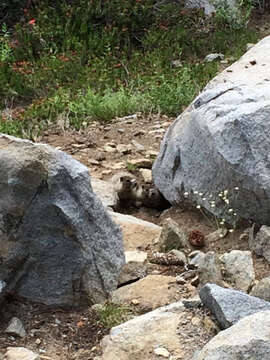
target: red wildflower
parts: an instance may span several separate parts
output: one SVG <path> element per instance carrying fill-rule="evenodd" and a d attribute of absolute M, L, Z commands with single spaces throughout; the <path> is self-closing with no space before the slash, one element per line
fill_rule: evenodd
<path fill-rule="evenodd" d="M 31 19 L 28 23 L 29 25 L 33 25 L 37 22 L 36 21 L 35 19 Z"/>

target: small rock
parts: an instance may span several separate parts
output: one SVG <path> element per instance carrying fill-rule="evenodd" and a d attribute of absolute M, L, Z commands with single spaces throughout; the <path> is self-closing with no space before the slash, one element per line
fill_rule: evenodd
<path fill-rule="evenodd" d="M 134 146 L 135 147 L 137 151 L 144 151 L 145 149 L 145 147 L 141 144 L 137 142 L 137 141 L 133 139 L 132 141 L 131 141 Z"/>
<path fill-rule="evenodd" d="M 152 171 L 149 169 L 140 169 L 140 174 L 141 174 L 143 179 L 145 183 L 152 183 Z"/>
<path fill-rule="evenodd" d="M 270 277 L 267 277 L 262 279 L 251 289 L 250 295 L 258 297 L 262 299 L 270 302 Z"/>
<path fill-rule="evenodd" d="M 140 168 L 144 168 L 151 169 L 152 167 L 152 161 L 150 159 L 144 158 L 140 158 L 142 159 L 133 159 L 129 160 L 129 163 L 134 166 Z"/>
<path fill-rule="evenodd" d="M 169 352 L 166 348 L 162 347 L 157 347 L 159 348 L 154 349 L 154 353 L 157 355 L 165 358 L 169 358 L 170 357 L 170 353 Z"/>
<path fill-rule="evenodd" d="M 126 131 L 124 129 L 120 128 L 116 130 L 118 131 L 118 133 L 122 134 Z"/>
<path fill-rule="evenodd" d="M 158 151 L 152 150 L 148 150 L 146 153 L 146 155 L 150 156 L 152 158 L 156 158 L 158 155 Z"/>
<path fill-rule="evenodd" d="M 161 233 L 158 242 L 160 250 L 166 252 L 175 249 L 189 248 L 187 237 L 186 233 L 181 229 L 175 221 L 170 218 L 167 218 L 163 224 Z"/>
<path fill-rule="evenodd" d="M 26 336 L 27 335 L 22 323 L 20 319 L 16 317 L 13 317 L 10 321 L 7 328 L 6 327 L 5 333 L 13 335 L 16 335 L 22 338 Z"/>
<path fill-rule="evenodd" d="M 204 62 L 211 62 L 218 59 L 222 60 L 224 59 L 224 55 L 220 53 L 211 53 L 213 54 L 209 54 L 205 57 Z"/>
<path fill-rule="evenodd" d="M 118 150 L 114 147 L 108 146 L 110 145 L 105 145 L 103 148 L 105 152 L 112 153 L 118 152 L 116 151 Z"/>
<path fill-rule="evenodd" d="M 151 130 L 147 133 L 152 134 L 164 134 L 165 133 L 165 129 L 154 129 L 156 130 Z"/>
<path fill-rule="evenodd" d="M 122 162 L 117 162 L 119 163 L 115 163 L 110 165 L 113 170 L 119 170 L 124 168 L 125 166 L 126 165 Z"/>
<path fill-rule="evenodd" d="M 37 338 L 35 342 L 36 345 L 40 345 L 41 343 L 41 339 Z"/>
<path fill-rule="evenodd" d="M 221 262 L 219 259 L 218 255 L 214 252 L 210 251 L 212 252 L 207 252 L 204 257 L 201 257 L 198 263 L 198 272 L 200 280 L 201 285 L 208 283 L 223 285 L 223 280 L 221 270 Z"/>
<path fill-rule="evenodd" d="M 99 151 L 95 157 L 95 161 L 96 160 L 100 162 L 106 159 L 106 156 L 104 152 L 100 151 L 100 153 Z"/>
<path fill-rule="evenodd" d="M 137 137 L 138 136 L 144 135 L 146 132 L 143 130 L 138 130 L 134 132 L 133 135 L 133 136 Z"/>
<path fill-rule="evenodd" d="M 219 257 L 224 266 L 225 270 L 225 280 L 229 282 L 234 287 L 239 290 L 247 292 L 252 285 L 255 279 L 255 275 L 251 253 L 250 251 L 232 250 L 230 253 L 226 253 Z"/>
<path fill-rule="evenodd" d="M 40 360 L 40 359 L 39 355 L 23 347 L 8 347 L 5 356 L 5 360 Z"/>
<path fill-rule="evenodd" d="M 270 262 L 270 227 L 265 225 L 263 225 L 255 236 L 253 235 L 253 231 L 250 231 L 249 242 L 249 246 L 250 250 L 255 252 L 257 255 L 262 256 L 266 259 L 269 264 Z"/>
<path fill-rule="evenodd" d="M 197 307 L 201 306 L 201 301 L 199 297 L 200 296 L 196 296 L 196 297 L 188 299 L 183 299 L 183 303 L 186 309 L 187 308 L 199 308 Z"/>
<path fill-rule="evenodd" d="M 108 169 L 107 170 L 103 170 L 102 173 L 103 176 L 110 175 L 112 172 L 112 170 Z"/>
<path fill-rule="evenodd" d="M 144 263 L 147 259 L 147 253 L 143 251 L 133 250 L 135 251 L 126 251 L 125 253 L 126 263 L 133 262 L 139 262 Z"/>
<path fill-rule="evenodd" d="M 118 144 L 116 148 L 117 150 L 117 151 L 124 155 L 126 154 L 130 154 L 132 152 L 132 148 L 131 144 L 119 144 L 119 146 Z"/>

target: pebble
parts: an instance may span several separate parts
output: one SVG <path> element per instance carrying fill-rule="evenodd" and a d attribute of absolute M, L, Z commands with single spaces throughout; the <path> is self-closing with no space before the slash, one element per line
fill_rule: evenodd
<path fill-rule="evenodd" d="M 170 353 L 169 352 L 166 348 L 162 347 L 157 347 L 159 348 L 154 349 L 154 353 L 157 355 L 165 358 L 169 358 L 170 357 Z"/>
<path fill-rule="evenodd" d="M 132 152 L 132 148 L 131 144 L 119 144 L 119 146 L 118 144 L 116 148 L 117 150 L 117 151 L 123 154 L 130 154 Z"/>
<path fill-rule="evenodd" d="M 13 335 L 16 335 L 22 338 L 26 336 L 27 335 L 23 325 L 20 319 L 16 317 L 13 317 L 10 321 L 7 328 L 6 327 L 5 333 Z"/>
<path fill-rule="evenodd" d="M 141 144 L 136 141 L 137 140 L 133 140 L 131 141 L 134 146 L 136 149 L 136 150 L 140 151 L 144 151 L 145 149 L 145 147 Z"/>
<path fill-rule="evenodd" d="M 140 168 L 146 168 L 151 169 L 152 167 L 152 161 L 150 159 L 144 158 L 140 158 L 142 159 L 133 159 L 129 160 L 129 162 L 130 164 Z"/>
<path fill-rule="evenodd" d="M 152 183 L 152 171 L 149 169 L 140 169 L 140 173 L 145 183 Z"/>

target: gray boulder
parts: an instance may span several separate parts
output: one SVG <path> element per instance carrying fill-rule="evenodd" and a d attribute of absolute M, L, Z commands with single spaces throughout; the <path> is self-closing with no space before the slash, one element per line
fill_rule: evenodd
<path fill-rule="evenodd" d="M 0 276 L 1 284 L 6 284 L 4 289 L 24 298 L 49 305 L 74 306 L 88 301 L 95 302 L 101 301 L 107 298 L 110 291 L 116 287 L 120 269 L 124 263 L 124 254 L 120 230 L 105 211 L 100 201 L 92 190 L 88 169 L 70 156 L 49 146 L 0 134 Z"/>
<path fill-rule="evenodd" d="M 255 223 L 270 224 L 269 212 L 270 208 L 270 129 L 268 120 L 270 116 L 270 37 L 266 37 L 250 50 L 237 62 L 225 70 L 211 81 L 204 90 L 192 103 L 174 122 L 169 128 L 162 143 L 160 152 L 153 166 L 153 177 L 155 185 L 169 202 L 177 205 L 183 202 L 186 191 L 190 200 L 202 206 L 218 217 L 225 218 L 229 223 L 234 223 L 234 213 L 245 219 L 252 219 Z M 218 196 L 220 191 L 228 190 L 229 205 Z"/>
<path fill-rule="evenodd" d="M 263 311 L 246 317 L 228 329 L 222 331 L 206 344 L 200 353 L 195 358 L 195 360 L 238 360 L 242 359 L 253 360 L 269 360 L 270 356 L 270 311 Z"/>
<path fill-rule="evenodd" d="M 251 296 L 239 291 L 230 289 L 226 289 L 214 284 L 207 284 L 201 289 L 199 294 L 202 302 L 206 307 L 210 309 L 213 314 L 221 327 L 223 329 L 227 328 L 236 323 L 241 319 L 249 315 L 253 314 L 257 312 L 266 310 L 270 310 L 270 303 L 255 297 Z"/>

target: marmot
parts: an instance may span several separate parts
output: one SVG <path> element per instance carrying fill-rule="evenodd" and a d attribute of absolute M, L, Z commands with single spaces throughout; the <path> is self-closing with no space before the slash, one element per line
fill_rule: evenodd
<path fill-rule="evenodd" d="M 129 205 L 134 205 L 138 207 L 142 206 L 143 193 L 144 193 L 143 187 L 141 186 L 133 175 L 127 172 L 120 172 L 112 176 L 110 180 L 117 194 L 122 205 L 128 206 Z"/>
<path fill-rule="evenodd" d="M 132 205 L 138 207 L 144 206 L 149 208 L 153 208 L 161 210 L 168 208 L 170 205 L 162 195 L 156 188 L 152 187 L 148 187 L 141 185 L 135 177 L 131 173 L 125 172 L 120 172 L 114 175 L 113 175 L 110 181 L 112 183 L 115 190 L 118 195 L 121 205 L 125 207 Z"/>

